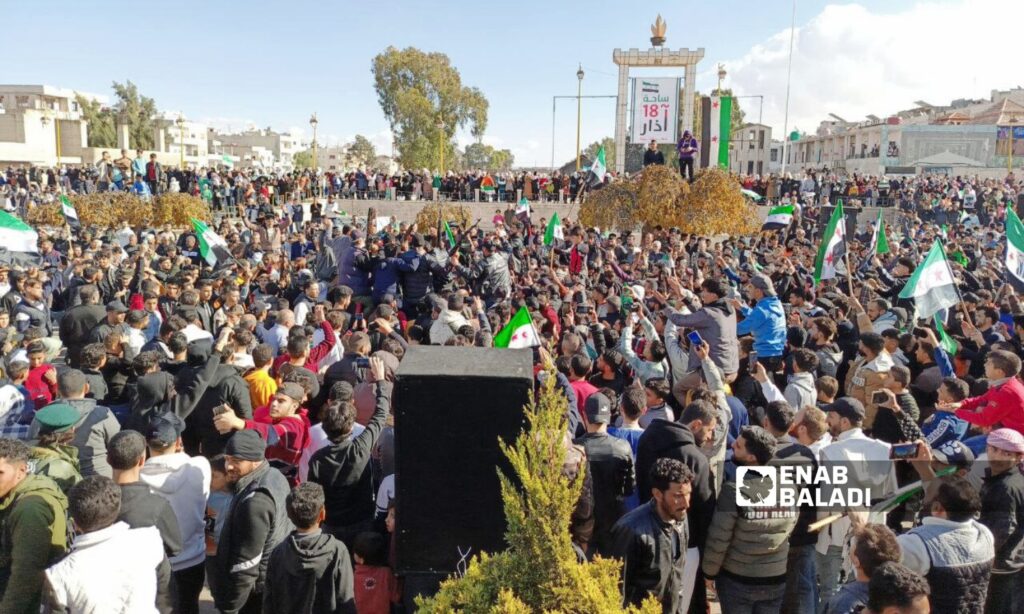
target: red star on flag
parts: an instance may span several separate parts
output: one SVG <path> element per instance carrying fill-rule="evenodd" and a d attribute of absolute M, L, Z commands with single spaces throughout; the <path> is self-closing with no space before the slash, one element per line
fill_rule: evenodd
<path fill-rule="evenodd" d="M 718 142 L 719 138 L 720 137 L 714 136 L 716 137 L 712 137 L 711 141 L 714 142 Z"/>
<path fill-rule="evenodd" d="M 947 277 L 946 272 L 941 268 L 937 268 L 933 275 L 936 281 L 940 282 L 945 281 Z"/>
<path fill-rule="evenodd" d="M 830 266 L 832 266 L 834 262 L 834 256 L 832 252 L 828 252 L 825 258 L 825 262 Z"/>
<path fill-rule="evenodd" d="M 713 109 L 714 108 L 718 108 L 720 103 L 718 101 L 714 101 L 712 104 Z"/>

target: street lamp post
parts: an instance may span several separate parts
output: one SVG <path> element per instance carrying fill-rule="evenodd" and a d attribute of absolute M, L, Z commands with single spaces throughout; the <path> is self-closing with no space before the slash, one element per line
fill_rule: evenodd
<path fill-rule="evenodd" d="M 579 172 L 581 167 L 580 159 L 580 155 L 581 113 L 581 105 L 582 97 L 581 95 L 582 81 L 584 77 L 584 72 L 581 63 L 576 74 L 578 81 L 577 104 L 577 124 L 576 147 L 576 171 Z"/>
<path fill-rule="evenodd" d="M 180 164 L 181 169 L 185 169 L 184 154 L 185 143 L 184 142 L 184 129 L 185 121 L 180 113 L 176 123 L 179 128 L 179 142 Z"/>
<path fill-rule="evenodd" d="M 718 63 L 718 69 L 717 74 L 718 80 L 717 95 L 721 96 L 722 86 L 722 82 L 727 74 L 723 63 Z"/>

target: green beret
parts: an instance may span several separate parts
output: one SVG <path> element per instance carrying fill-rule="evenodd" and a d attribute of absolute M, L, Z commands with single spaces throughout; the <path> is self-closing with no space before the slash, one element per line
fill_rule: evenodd
<path fill-rule="evenodd" d="M 79 411 L 69 404 L 63 403 L 55 403 L 46 406 L 35 413 L 35 419 L 40 425 L 40 433 L 61 433 L 69 430 L 78 422 L 81 417 Z"/>

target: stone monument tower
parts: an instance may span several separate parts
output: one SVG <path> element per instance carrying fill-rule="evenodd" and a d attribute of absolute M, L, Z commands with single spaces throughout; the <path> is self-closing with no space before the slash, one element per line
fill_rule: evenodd
<path fill-rule="evenodd" d="M 629 75 L 631 67 L 685 67 L 683 97 L 681 108 L 683 130 L 693 130 L 694 99 L 696 70 L 697 63 L 704 57 L 704 48 L 693 50 L 686 48 L 672 50 L 664 47 L 667 24 L 658 14 L 656 21 L 651 27 L 651 48 L 643 51 L 633 48 L 626 50 L 616 48 L 613 52 L 613 60 L 618 66 L 618 87 L 616 109 L 615 136 L 616 151 L 615 162 L 615 171 L 620 174 L 625 170 L 626 148 L 627 108 L 629 103 Z"/>

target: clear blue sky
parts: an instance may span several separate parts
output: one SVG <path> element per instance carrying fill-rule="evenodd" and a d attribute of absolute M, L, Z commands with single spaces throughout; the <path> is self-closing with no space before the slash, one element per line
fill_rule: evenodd
<path fill-rule="evenodd" d="M 297 126 L 307 129 L 310 112 L 318 111 L 321 134 L 345 139 L 359 132 L 386 143 L 388 126 L 376 100 L 370 68 L 372 57 L 390 45 L 445 52 L 462 74 L 463 83 L 479 87 L 491 102 L 486 142 L 513 149 L 519 165 L 548 165 L 551 155 L 551 96 L 575 93 L 577 62 L 585 68 L 584 94 L 615 94 L 616 70 L 610 56 L 614 47 L 648 47 L 649 26 L 659 12 L 668 23 L 668 47 L 705 47 L 697 87 L 713 87 L 716 61 L 738 58 L 790 24 L 790 3 L 785 0 L 654 1 L 645 3 L 602 0 L 571 2 L 396 2 L 213 0 L 186 0 L 170 3 L 35 0 L 5 3 L 5 48 L 8 52 L 1 79 L 10 83 L 48 84 L 111 96 L 110 81 L 130 79 L 163 110 L 181 110 L 191 118 L 221 118 L 220 123 L 240 127 L 247 121 L 280 129 Z M 583 145 L 613 133 L 614 100 L 584 102 Z M 555 147 L 559 164 L 575 154 L 575 104 L 559 102 Z M 911 0 L 859 0 L 871 12 L 886 13 L 906 8 Z M 797 26 L 823 11 L 825 0 L 799 0 Z"/>

